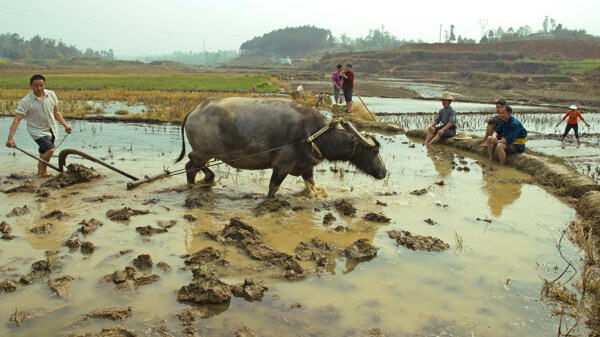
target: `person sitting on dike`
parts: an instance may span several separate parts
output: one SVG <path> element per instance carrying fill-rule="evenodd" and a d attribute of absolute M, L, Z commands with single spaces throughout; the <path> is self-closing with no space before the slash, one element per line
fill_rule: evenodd
<path fill-rule="evenodd" d="M 497 126 L 502 122 L 502 120 L 499 114 L 500 109 L 507 104 L 504 99 L 500 99 L 495 103 L 496 109 L 496 115 L 491 117 L 486 118 L 485 122 L 487 122 L 486 131 L 482 139 L 478 140 L 481 144 L 482 148 L 487 146 L 486 141 L 492 134 Z"/>
<path fill-rule="evenodd" d="M 496 128 L 493 133 L 486 142 L 488 149 L 489 161 L 493 163 L 495 149 L 497 149 L 499 161 L 500 165 L 504 165 L 506 160 L 507 154 L 512 153 L 521 153 L 525 152 L 525 144 L 527 141 L 527 132 L 521 123 L 516 118 L 512 116 L 512 109 L 508 104 L 500 109 L 500 116 L 502 121 Z"/>
<path fill-rule="evenodd" d="M 448 93 L 444 93 L 441 99 L 443 108 L 439 110 L 438 115 L 434 121 L 429 126 L 425 142 L 422 144 L 428 146 L 435 143 L 442 138 L 449 138 L 455 136 L 457 127 L 456 124 L 456 112 L 450 105 L 454 98 Z M 440 122 L 441 126 L 437 126 Z"/>

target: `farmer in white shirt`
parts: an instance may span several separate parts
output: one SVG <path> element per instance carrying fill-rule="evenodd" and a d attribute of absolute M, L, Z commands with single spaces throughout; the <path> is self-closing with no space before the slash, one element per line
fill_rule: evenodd
<path fill-rule="evenodd" d="M 54 143 L 58 135 L 56 121 L 63 125 L 67 134 L 71 133 L 72 129 L 66 122 L 63 117 L 58 108 L 58 100 L 54 92 L 45 89 L 45 78 L 41 75 L 33 75 L 30 79 L 30 85 L 32 92 L 23 98 L 18 105 L 12 125 L 11 125 L 6 146 L 12 148 L 17 147 L 13 138 L 22 119 L 26 119 L 28 132 L 39 146 L 40 159 L 49 162 L 55 150 Z M 48 177 L 47 165 L 39 161 L 38 166 L 38 177 Z"/>

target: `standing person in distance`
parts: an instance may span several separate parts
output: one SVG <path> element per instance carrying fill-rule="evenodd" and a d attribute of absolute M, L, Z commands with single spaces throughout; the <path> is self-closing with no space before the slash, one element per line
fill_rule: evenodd
<path fill-rule="evenodd" d="M 567 135 L 571 129 L 573 129 L 578 145 L 580 145 L 579 135 L 578 130 L 578 118 L 580 118 L 589 128 L 589 124 L 584 120 L 581 114 L 577 109 L 577 106 L 574 104 L 569 107 L 570 109 L 564 116 L 561 121 L 554 126 L 557 127 L 568 117 L 567 124 L 564 132 L 561 139 L 561 143 L 564 142 L 564 139 Z"/>
<path fill-rule="evenodd" d="M 346 111 L 344 112 L 351 113 L 352 111 L 352 98 L 354 86 L 354 73 L 352 72 L 352 68 L 351 64 L 347 64 L 345 70 L 339 75 L 343 78 L 341 87 L 343 91 L 345 102 L 346 100 Z"/>
<path fill-rule="evenodd" d="M 336 105 L 341 104 L 340 89 L 341 91 L 342 80 L 341 75 L 340 75 L 343 70 L 342 64 L 338 64 L 337 67 L 336 71 L 332 74 L 332 78 L 334 93 L 334 104 Z"/>
<path fill-rule="evenodd" d="M 22 119 L 27 120 L 27 128 L 30 135 L 39 146 L 40 158 L 47 162 L 50 161 L 55 150 L 54 143 L 58 135 L 57 128 L 57 121 L 64 126 L 66 134 L 70 134 L 72 130 L 70 126 L 65 121 L 58 107 L 58 100 L 54 92 L 45 89 L 45 77 L 41 75 L 33 75 L 30 79 L 30 87 L 32 91 L 20 101 L 17 107 L 14 119 L 10 127 L 6 146 L 10 148 L 16 147 L 14 136 Z M 46 163 L 38 162 L 38 176 L 43 178 L 49 176 Z"/>

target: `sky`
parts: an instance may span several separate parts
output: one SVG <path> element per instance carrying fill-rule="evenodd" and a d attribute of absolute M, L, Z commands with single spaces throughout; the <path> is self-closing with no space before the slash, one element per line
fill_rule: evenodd
<path fill-rule="evenodd" d="M 440 33 L 443 40 L 452 23 L 455 27 L 455 35 L 477 40 L 481 38 L 482 24 L 487 23 L 486 28 L 495 30 L 500 25 L 505 30 L 528 25 L 535 31 L 540 30 L 546 15 L 570 29 L 584 29 L 591 34 L 600 36 L 600 0 L 547 1 L 507 0 L 502 1 L 468 0 L 443 1 L 435 0 L 402 1 L 386 0 L 347 0 L 334 2 L 309 0 L 300 1 L 286 0 L 277 1 L 243 0 L 117 0 L 90 1 L 86 0 L 55 0 L 42 2 L 30 0 L 0 0 L 0 34 L 16 33 L 27 40 L 36 35 L 63 41 L 68 45 L 75 45 L 78 49 L 113 50 L 117 57 L 169 54 L 175 51 L 194 52 L 226 50 L 237 50 L 243 42 L 277 29 L 307 25 L 329 29 L 337 39 L 344 33 L 351 38 L 367 36 L 369 29 L 382 29 L 400 39 L 419 39 L 429 43 L 439 42 Z"/>

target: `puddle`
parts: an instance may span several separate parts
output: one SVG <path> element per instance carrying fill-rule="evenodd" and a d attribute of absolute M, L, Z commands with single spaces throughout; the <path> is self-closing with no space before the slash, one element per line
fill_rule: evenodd
<path fill-rule="evenodd" d="M 378 182 L 345 165 L 324 163 L 316 167 L 315 181 L 328 190 L 329 198 L 307 198 L 298 193 L 305 188 L 301 178 L 287 177 L 277 196 L 291 205 L 272 212 L 256 213 L 268 189 L 270 171 L 240 171 L 224 166 L 214 166 L 217 184 L 200 208 L 185 209 L 187 193 L 183 174 L 126 190 L 129 179 L 94 163 L 69 156 L 67 162 L 93 167 L 107 177 L 97 181 L 65 187 L 43 198 L 34 193 L 0 194 L 0 213 L 6 216 L 16 207 L 28 206 L 30 213 L 14 217 L 4 217 L 16 239 L 0 242 L 0 281 L 29 274 L 33 262 L 48 259 L 61 261 L 61 268 L 53 271 L 50 277 L 72 276 L 68 298 L 55 297 L 46 280 L 21 287 L 11 293 L 1 294 L 0 335 L 21 336 L 56 336 L 79 332 L 96 333 L 108 326 L 123 325 L 141 335 L 155 325 L 171 335 L 183 335 L 178 315 L 190 308 L 197 321 L 195 327 L 200 335 L 230 336 L 244 327 L 259 335 L 317 335 L 322 336 L 365 335 L 376 330 L 385 335 L 406 335 L 547 336 L 555 333 L 559 322 L 540 301 L 541 277 L 552 279 L 562 272 L 564 264 L 554 245 L 567 223 L 575 218 L 574 210 L 537 186 L 529 184 L 530 177 L 511 168 L 487 169 L 469 154 L 450 152 L 439 146 L 430 152 L 403 136 L 377 136 L 383 145 L 381 154 L 390 176 Z M 183 167 L 183 163 L 172 164 L 180 150 L 179 126 L 70 121 L 74 130 L 61 147 L 84 151 L 136 176 L 151 175 Z M 298 261 L 305 273 L 292 281 L 281 276 L 280 266 L 251 258 L 240 248 L 210 239 L 204 232 L 221 232 L 234 216 L 261 232 L 261 244 L 294 257 L 301 242 L 309 244 L 317 237 L 335 250 L 318 252 L 326 259 Z M 177 290 L 193 281 L 194 276 L 185 261 L 187 257 L 210 246 L 219 251 L 219 259 L 205 264 L 203 268 L 214 269 L 222 281 L 232 286 L 248 279 L 269 287 L 260 301 L 234 297 L 225 303 L 208 305 L 178 302 Z M 135 274 L 153 276 L 153 282 L 130 290 L 116 290 L 114 282 L 99 282 L 104 277 L 132 266 L 135 258 L 148 253 L 154 265 Z M 5 147 L 0 175 L 3 190 L 23 182 L 20 174 L 7 178 L 12 173 L 33 171 L 36 162 Z M 398 245 L 387 233 L 393 230 L 437 238 L 451 246 L 443 252 L 416 251 Z M 95 247 L 92 253 L 70 252 L 64 243 L 91 218 L 104 224 L 81 238 Z M 378 249 L 375 257 L 362 263 L 336 254 L 362 238 Z M 81 321 L 88 313 L 105 308 L 132 308 L 133 315 L 115 323 L 95 318 Z M 18 327 L 5 324 L 16 309 L 43 312 Z M 125 208 L 147 211 L 124 221 L 109 220 L 106 211 Z M 34 153 L 35 148 L 24 127 L 20 127 L 15 138 L 17 144 Z M 341 214 L 335 207 L 343 199 L 356 209 L 354 216 Z M 563 254 L 571 261 L 578 260 L 577 249 L 563 240 Z M 136 227 L 166 228 L 160 234 L 140 236 Z M 52 222 L 52 233 L 35 234 L 30 229 Z M 368 213 L 383 214 L 390 222 L 377 222 L 364 219 Z M 42 219 L 57 209 L 70 217 Z M 12 118 L 0 118 L 0 128 L 8 129 Z M 36 177 L 22 177 L 40 185 Z M 425 188 L 426 193 L 410 194 Z"/>
<path fill-rule="evenodd" d="M 118 116 L 134 114 L 140 114 L 149 110 L 145 104 L 133 104 L 125 102 L 107 102 L 87 101 L 85 105 L 91 107 L 91 112 L 88 114 L 91 116 Z"/>

